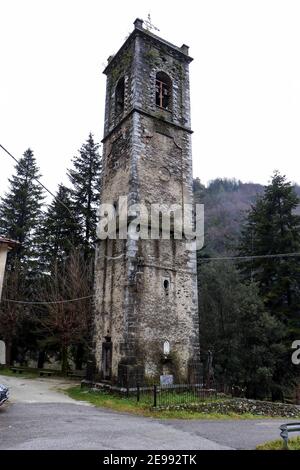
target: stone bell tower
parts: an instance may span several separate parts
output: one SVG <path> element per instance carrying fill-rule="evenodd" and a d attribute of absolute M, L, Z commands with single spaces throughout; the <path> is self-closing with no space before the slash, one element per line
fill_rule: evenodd
<path fill-rule="evenodd" d="M 147 377 L 156 377 L 163 374 L 172 374 L 176 380 L 198 380 L 197 375 L 199 368 L 199 344 L 197 298 L 196 252 L 186 250 L 186 240 L 172 237 L 168 240 L 162 239 L 113 239 L 99 240 L 97 244 L 95 264 L 95 308 L 93 345 L 97 372 L 101 379 L 122 385 L 128 384 L 133 385 Z M 135 28 L 117 53 L 109 58 L 104 72 L 107 78 L 103 148 L 103 166 L 101 203 L 111 203 L 117 208 L 119 196 L 127 196 L 129 205 L 142 203 L 149 207 L 153 204 L 183 204 L 192 202 L 192 170 L 189 79 L 189 64 L 192 60 L 188 53 L 188 46 L 177 47 L 143 28 L 143 20 L 137 19 L 134 23 Z"/>

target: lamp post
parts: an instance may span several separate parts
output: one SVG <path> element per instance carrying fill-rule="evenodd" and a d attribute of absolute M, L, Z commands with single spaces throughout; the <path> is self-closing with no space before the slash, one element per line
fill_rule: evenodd
<path fill-rule="evenodd" d="M 0 237 L 0 300 L 1 300 L 4 277 L 7 255 L 8 252 L 18 245 L 18 242 L 2 237 Z"/>

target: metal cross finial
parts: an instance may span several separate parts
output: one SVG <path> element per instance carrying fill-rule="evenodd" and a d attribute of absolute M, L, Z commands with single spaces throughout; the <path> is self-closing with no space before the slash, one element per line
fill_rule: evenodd
<path fill-rule="evenodd" d="M 151 30 L 160 31 L 157 27 L 152 24 L 150 12 L 147 17 L 147 20 L 144 20 L 144 24 L 145 24 L 147 30 Z"/>

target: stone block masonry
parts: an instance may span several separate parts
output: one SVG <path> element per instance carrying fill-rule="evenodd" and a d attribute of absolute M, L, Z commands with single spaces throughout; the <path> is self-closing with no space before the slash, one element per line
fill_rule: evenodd
<path fill-rule="evenodd" d="M 168 240 L 117 239 L 98 240 L 95 264 L 95 297 L 93 350 L 97 374 L 100 378 L 122 386 L 134 386 L 136 382 L 166 374 L 174 374 L 175 380 L 196 381 L 200 362 L 197 299 L 196 253 L 186 251 L 186 241 L 172 238 Z M 101 202 L 114 204 L 117 210 L 119 196 L 127 196 L 129 205 L 142 203 L 150 208 L 151 204 L 186 204 L 192 202 L 192 171 L 189 80 L 189 64 L 191 60 L 187 46 L 177 47 L 144 29 L 141 20 L 137 20 L 133 31 L 116 55 L 110 58 L 105 71 L 107 78 L 103 148 L 103 166 Z M 160 100 L 165 106 L 158 106 L 158 93 L 163 93 L 168 99 Z M 158 77 L 166 77 L 166 81 L 158 91 Z M 166 341 L 170 347 L 168 355 L 164 354 L 163 346 Z"/>

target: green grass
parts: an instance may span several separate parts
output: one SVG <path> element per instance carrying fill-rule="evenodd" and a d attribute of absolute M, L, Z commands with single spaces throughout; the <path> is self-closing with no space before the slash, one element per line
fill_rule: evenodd
<path fill-rule="evenodd" d="M 25 368 L 24 368 L 22 373 L 16 373 L 11 370 L 10 367 L 2 367 L 4 368 L 0 368 L 0 376 L 6 376 L 24 378 L 29 378 L 34 379 L 40 377 L 40 371 L 44 370 L 44 372 L 48 371 L 54 373 L 52 376 L 55 377 L 63 377 L 68 378 L 68 376 L 61 373 L 61 371 L 47 369 Z M 48 376 L 44 376 L 45 379 Z"/>
<path fill-rule="evenodd" d="M 283 440 L 281 439 L 277 439 L 279 440 L 269 441 L 264 443 L 257 446 L 256 449 L 259 450 L 283 450 Z M 288 446 L 289 450 L 300 450 L 300 436 L 295 438 L 290 438 L 288 442 Z"/>
<path fill-rule="evenodd" d="M 214 413 L 204 413 L 186 410 L 160 410 L 156 411 L 151 409 L 152 403 L 152 397 L 145 399 L 142 395 L 141 400 L 138 404 L 135 398 L 120 397 L 103 391 L 94 391 L 86 389 L 82 389 L 78 386 L 70 388 L 64 391 L 71 397 L 76 400 L 84 401 L 88 402 L 97 407 L 103 407 L 122 412 L 130 413 L 143 416 L 164 419 L 219 419 L 221 420 L 236 419 L 240 420 L 245 419 L 260 419 L 263 417 L 247 413 L 243 414 L 231 413 L 226 414 Z M 216 399 L 211 399 L 210 401 L 216 401 Z"/>
<path fill-rule="evenodd" d="M 22 374 L 16 373 L 15 373 L 9 368 L 0 368 L 0 376 L 7 376 L 23 378 L 31 378 L 31 379 L 39 377 L 39 371 L 29 370 L 31 371 L 23 371 Z"/>

